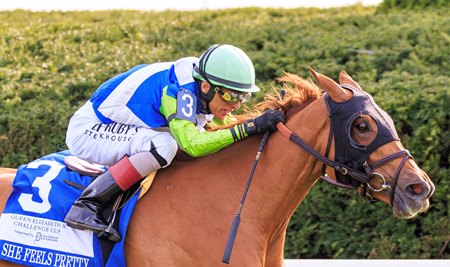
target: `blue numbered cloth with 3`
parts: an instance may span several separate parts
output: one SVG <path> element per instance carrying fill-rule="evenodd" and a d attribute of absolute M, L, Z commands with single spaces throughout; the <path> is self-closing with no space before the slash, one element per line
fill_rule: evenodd
<path fill-rule="evenodd" d="M 94 267 L 103 266 L 125 266 L 123 248 L 125 238 L 115 245 L 108 260 L 102 258 L 101 243 L 97 236 L 89 231 L 77 230 L 67 226 L 64 222 L 64 218 L 73 203 L 80 195 L 82 191 L 67 184 L 64 180 L 86 186 L 92 181 L 92 177 L 81 175 L 69 169 L 64 162 L 64 157 L 71 155 L 69 151 L 63 151 L 45 156 L 30 163 L 19 167 L 13 182 L 13 191 L 0 218 L 0 259 L 29 266 L 90 266 Z M 119 231 L 124 238 L 128 222 L 137 199 L 137 194 L 122 209 Z"/>

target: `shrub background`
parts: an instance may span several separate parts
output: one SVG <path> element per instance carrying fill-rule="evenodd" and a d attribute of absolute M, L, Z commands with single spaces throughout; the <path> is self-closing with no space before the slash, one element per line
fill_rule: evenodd
<path fill-rule="evenodd" d="M 448 1 L 436 1 L 437 5 L 428 4 L 418 7 L 405 1 L 391 0 L 383 3 L 379 8 L 357 6 L 328 9 L 266 9 L 252 8 L 211 11 L 181 12 L 176 11 L 154 12 L 123 11 L 87 12 L 30 12 L 18 10 L 0 13 L 0 166 L 15 167 L 65 147 L 64 140 L 68 121 L 73 112 L 89 98 L 91 94 L 103 81 L 137 64 L 173 60 L 186 56 L 198 56 L 213 43 L 232 43 L 247 52 L 255 65 L 259 86 L 267 89 L 285 71 L 308 77 L 307 65 L 336 79 L 343 68 L 358 81 L 393 118 L 403 143 L 435 182 L 436 188 L 429 211 L 411 220 L 398 220 L 392 217 L 391 208 L 379 203 L 369 205 L 354 192 L 331 187 L 320 182 L 316 185 L 294 215 L 289 225 L 285 250 L 285 258 L 388 258 L 401 259 L 448 258 L 450 234 L 449 213 L 450 187 L 449 183 L 450 37 L 450 22 Z M 262 98 L 260 93 L 254 100 Z"/>

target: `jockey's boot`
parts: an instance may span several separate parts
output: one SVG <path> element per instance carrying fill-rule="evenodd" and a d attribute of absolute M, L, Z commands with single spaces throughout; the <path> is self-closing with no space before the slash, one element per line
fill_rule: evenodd
<path fill-rule="evenodd" d="M 110 241 L 119 242 L 121 238 L 118 232 L 113 227 L 109 227 L 109 223 L 103 218 L 102 213 L 103 209 L 110 203 L 114 201 L 122 192 L 127 190 L 129 187 L 142 178 L 142 177 L 132 165 L 126 156 L 110 167 L 108 170 L 96 178 L 82 193 L 80 197 L 76 200 L 67 214 L 64 220 L 70 227 L 82 230 L 90 230 L 100 235 L 106 235 Z M 125 188 L 117 183 L 122 180 L 126 182 Z"/>

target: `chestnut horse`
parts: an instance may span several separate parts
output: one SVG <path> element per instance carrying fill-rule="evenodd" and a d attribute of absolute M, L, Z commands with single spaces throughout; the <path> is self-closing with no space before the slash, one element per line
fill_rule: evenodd
<path fill-rule="evenodd" d="M 398 140 L 393 140 L 381 145 L 368 156 L 365 166 L 366 175 L 360 170 L 356 171 L 347 166 L 333 165 L 335 156 L 339 151 L 334 148 L 336 143 L 329 136 L 331 125 L 325 98 L 318 87 L 312 82 L 291 74 L 287 74 L 279 80 L 284 82 L 285 96 L 281 101 L 275 92 L 267 95 L 265 101 L 255 108 L 279 108 L 286 112 L 285 126 L 278 124 L 280 130 L 271 135 L 257 166 L 242 212 L 241 220 L 229 266 L 284 266 L 283 253 L 287 226 L 291 216 L 323 173 L 323 159 L 328 166 L 325 170 L 329 174 L 328 179 L 336 179 L 338 171 L 343 174 L 353 174 L 360 190 L 364 190 L 365 194 L 393 206 L 393 214 L 400 218 L 410 218 L 426 210 L 429 205 L 429 199 L 435 188 L 425 172 L 420 169 Z M 220 266 L 232 221 L 237 209 L 262 137 L 254 136 L 237 143 L 222 151 L 208 156 L 187 161 L 175 160 L 170 167 L 160 170 L 150 190 L 138 201 L 128 230 L 125 248 L 128 266 Z M 358 91 L 362 92 L 360 86 L 343 70 L 339 76 L 340 85 L 329 78 L 309 69 L 333 103 L 344 104 Z M 352 141 L 360 145 L 367 146 L 374 141 L 382 126 L 376 122 L 373 116 L 361 113 L 352 123 L 349 128 Z M 1 209 L 10 193 L 14 169 L 0 169 L 2 174 L 0 182 Z M 297 136 L 314 151 L 307 151 L 290 141 L 298 140 Z M 0 266 L 6 266 L 11 263 L 1 262 Z M 348 90 L 348 85 L 357 90 Z M 322 155 L 328 155 L 324 160 Z"/>

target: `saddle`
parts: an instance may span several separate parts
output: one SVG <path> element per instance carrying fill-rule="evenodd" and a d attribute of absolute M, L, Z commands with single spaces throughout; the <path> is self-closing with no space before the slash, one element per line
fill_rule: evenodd
<path fill-rule="evenodd" d="M 106 170 L 105 166 L 89 162 L 79 158 L 75 156 L 66 156 L 64 159 L 65 164 L 69 167 L 68 168 L 80 174 L 89 176 L 96 177 L 102 173 Z"/>

